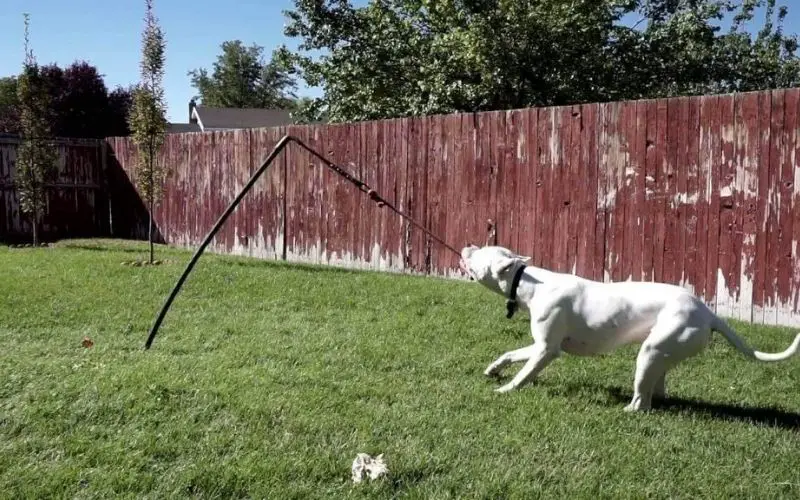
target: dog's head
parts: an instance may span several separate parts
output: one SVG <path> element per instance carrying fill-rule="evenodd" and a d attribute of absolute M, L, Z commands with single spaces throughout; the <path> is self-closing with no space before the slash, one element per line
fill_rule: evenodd
<path fill-rule="evenodd" d="M 479 282 L 488 288 L 502 295 L 506 295 L 510 289 L 514 274 L 520 265 L 528 262 L 531 258 L 518 255 L 503 247 L 493 246 L 478 247 L 474 245 L 470 245 L 462 249 L 461 254 L 460 268 L 471 278 Z"/>

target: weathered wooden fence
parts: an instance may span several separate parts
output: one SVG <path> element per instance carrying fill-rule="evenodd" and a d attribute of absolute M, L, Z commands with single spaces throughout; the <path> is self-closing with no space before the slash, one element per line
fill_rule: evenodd
<path fill-rule="evenodd" d="M 795 165 L 800 144 L 798 114 L 800 89 L 766 92 L 423 117 L 348 124 L 173 135 L 167 141 L 162 157 L 173 170 L 163 203 L 157 208 L 157 223 L 167 242 L 189 246 L 198 244 L 253 171 L 283 134 L 294 134 L 358 176 L 454 245 L 492 241 L 533 257 L 533 264 L 601 280 L 655 280 L 680 284 L 691 289 L 726 316 L 762 323 L 800 325 L 800 254 L 800 170 Z M 394 215 L 378 207 L 292 144 L 235 213 L 214 243 L 214 250 L 263 257 L 449 275 L 456 273 L 457 259 Z M 128 139 L 112 138 L 113 163 L 130 172 L 133 149 Z"/>
<path fill-rule="evenodd" d="M 197 244 L 280 137 L 287 133 L 297 136 L 348 169 L 453 244 L 496 242 L 532 256 L 534 264 L 602 280 L 644 279 L 677 283 L 692 289 L 724 315 L 756 322 L 800 325 L 800 170 L 795 166 L 800 146 L 800 89 L 767 92 L 438 116 L 324 126 L 304 126 L 169 136 L 161 157 L 173 170 L 156 213 L 159 240 L 187 247 Z M 215 251 L 361 267 L 456 275 L 457 260 L 399 218 L 380 208 L 291 144 L 227 223 L 214 243 Z M 128 139 L 110 138 L 107 146 L 101 141 L 59 141 L 60 175 L 49 191 L 50 214 L 43 223 L 45 238 L 88 236 L 146 237 L 146 211 L 130 182 L 134 151 Z M 29 229 L 13 189 L 15 139 L 0 139 L 0 240 L 26 239 Z"/>
<path fill-rule="evenodd" d="M 58 151 L 58 175 L 47 191 L 48 212 L 43 221 L 41 235 L 44 240 L 68 237 L 107 236 L 109 229 L 108 202 L 106 176 L 104 172 L 106 142 L 99 140 L 58 139 L 56 143 Z M 18 195 L 14 187 L 14 177 L 17 149 L 19 142 L 17 138 L 0 137 L 0 240 L 5 242 L 28 241 L 31 233 L 29 220 L 20 211 Z"/>

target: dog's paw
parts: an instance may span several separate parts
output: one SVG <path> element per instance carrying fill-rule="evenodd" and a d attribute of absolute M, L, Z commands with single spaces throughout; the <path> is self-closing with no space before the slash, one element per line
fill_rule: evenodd
<path fill-rule="evenodd" d="M 506 393 L 516 388 L 512 385 L 508 384 L 505 385 L 500 387 L 494 390 L 494 392 L 499 393 Z"/>
<path fill-rule="evenodd" d="M 629 404 L 623 408 L 623 411 L 630 413 L 635 412 L 645 412 L 650 410 L 650 408 L 642 405 L 636 405 L 633 403 Z"/>
<path fill-rule="evenodd" d="M 488 377 L 494 377 L 498 376 L 499 372 L 499 368 L 496 365 L 492 364 L 483 371 L 484 375 Z"/>

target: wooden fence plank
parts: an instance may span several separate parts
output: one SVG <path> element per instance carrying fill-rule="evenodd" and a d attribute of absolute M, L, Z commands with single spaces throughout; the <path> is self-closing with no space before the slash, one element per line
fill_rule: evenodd
<path fill-rule="evenodd" d="M 430 128 L 430 117 L 416 117 L 409 120 L 409 143 L 414 145 L 408 148 L 408 157 L 407 174 L 408 184 L 406 192 L 407 205 L 414 220 L 430 228 L 430 222 L 427 211 L 428 202 L 427 185 L 429 168 L 428 163 L 428 132 Z M 429 272 L 429 238 L 420 230 L 413 227 L 410 231 L 411 249 L 409 253 L 411 269 L 416 272 Z"/>
<path fill-rule="evenodd" d="M 675 222 L 675 237 L 674 252 L 675 258 L 674 283 L 686 286 L 685 254 L 687 237 L 689 232 L 689 223 L 687 215 L 687 206 L 690 202 L 689 198 L 691 194 L 688 191 L 688 181 L 689 161 L 688 157 L 689 127 L 689 98 L 677 98 L 679 126 L 675 152 L 674 175 L 675 195 L 671 198 L 672 208 L 672 217 Z"/>
<path fill-rule="evenodd" d="M 503 112 L 503 127 L 496 129 L 495 133 L 499 136 L 507 137 L 507 143 L 504 151 L 502 168 L 498 168 L 493 185 L 494 222 L 497 238 L 489 239 L 489 233 L 486 240 L 490 245 L 495 243 L 509 248 L 518 253 L 525 252 L 521 247 L 521 233 L 533 229 L 525 220 L 522 193 L 533 195 L 536 190 L 523 179 L 523 160 L 527 146 L 525 142 L 524 128 L 520 127 L 520 120 L 525 116 L 519 111 Z M 482 136 L 481 140 L 484 151 L 490 149 L 492 144 L 492 136 Z M 528 224 L 523 229 L 522 224 Z"/>
<path fill-rule="evenodd" d="M 794 173 L 796 162 L 796 131 L 798 127 L 798 104 L 800 104 L 800 88 L 786 89 L 784 96 L 784 121 L 780 130 L 775 132 L 784 138 L 781 148 L 779 191 L 780 202 L 778 207 L 779 241 L 776 250 L 777 255 L 775 260 L 776 284 L 776 299 L 777 311 L 775 324 L 785 324 L 791 321 L 793 313 L 792 292 L 792 285 L 793 267 L 800 267 L 793 266 L 792 253 L 792 242 L 795 237 L 793 230 L 792 205 Z"/>
<path fill-rule="evenodd" d="M 607 234 L 610 239 L 606 256 L 606 267 L 612 281 L 624 281 L 628 278 L 625 274 L 625 221 L 627 202 L 625 195 L 625 172 L 627 168 L 626 139 L 626 125 L 630 107 L 628 103 L 610 103 L 609 108 L 609 119 L 606 126 L 605 160 L 603 168 L 606 172 L 606 207 L 608 229 Z"/>
<path fill-rule="evenodd" d="M 732 317 L 748 321 L 752 320 L 755 304 L 763 299 L 763 275 L 758 270 L 757 234 L 758 228 L 758 195 L 760 186 L 759 178 L 760 116 L 769 111 L 761 108 L 757 94 L 741 94 L 736 97 L 737 147 L 737 164 L 743 167 L 736 169 L 737 186 L 735 200 L 736 219 L 732 249 L 728 262 L 730 279 L 727 285 L 729 290 Z M 759 305 L 759 318 L 764 316 Z"/>
<path fill-rule="evenodd" d="M 790 302 L 792 306 L 792 321 L 783 324 L 798 324 L 797 318 L 800 313 L 800 245 L 800 203 L 800 168 L 797 167 L 797 163 L 800 159 L 800 96 L 796 105 L 792 104 L 793 111 L 796 115 L 796 125 L 786 131 L 794 137 L 794 148 L 791 154 L 791 164 L 793 171 L 793 180 L 790 176 L 791 186 L 791 197 L 792 203 L 789 215 L 793 221 L 792 226 L 791 249 L 791 265 L 782 271 L 792 276 L 790 292 Z M 796 95 L 800 94 L 800 89 L 793 89 L 792 94 Z"/>
<path fill-rule="evenodd" d="M 718 158 L 719 141 L 714 139 L 719 134 L 718 123 L 718 101 L 716 97 L 704 96 L 699 103 L 698 158 L 698 186 L 697 221 L 695 225 L 697 229 L 697 239 L 695 291 L 712 309 L 716 307 L 714 291 L 711 286 L 711 273 L 716 273 L 716 259 L 718 232 L 718 208 L 713 210 L 715 172 Z M 716 193 L 717 207 L 719 197 Z"/>
<path fill-rule="evenodd" d="M 531 263 L 535 263 L 535 257 L 539 252 L 538 238 L 541 222 L 538 209 L 542 191 L 538 176 L 539 162 L 538 150 L 539 146 L 538 123 L 538 113 L 536 109 L 520 110 L 520 128 L 518 141 L 522 141 L 524 146 L 518 167 L 519 172 L 515 179 L 515 187 L 518 198 L 518 248 L 523 255 L 531 257 Z"/>
<path fill-rule="evenodd" d="M 770 167 L 772 151 L 770 146 L 771 136 L 770 132 L 772 117 L 771 93 L 750 94 L 757 99 L 758 121 L 754 123 L 755 147 L 750 151 L 755 152 L 757 156 L 751 158 L 756 174 L 755 180 L 757 187 L 753 191 L 751 196 L 755 199 L 756 209 L 754 218 L 748 231 L 744 235 L 750 235 L 755 242 L 754 250 L 743 241 L 743 265 L 747 266 L 747 259 L 753 259 L 754 263 L 752 288 L 752 306 L 744 301 L 740 303 L 740 319 L 748 321 L 763 321 L 765 313 L 769 306 L 767 291 L 772 288 L 768 276 L 768 248 L 767 243 L 769 239 L 768 229 L 769 207 L 772 203 L 772 196 L 770 184 Z M 743 272 L 742 282 L 745 281 Z"/>
<path fill-rule="evenodd" d="M 608 125 L 610 118 L 610 104 L 604 103 L 598 106 L 598 112 L 597 125 L 595 133 L 596 141 L 595 155 L 593 164 L 596 165 L 597 175 L 596 211 L 594 258 L 594 279 L 600 281 L 609 281 L 611 277 L 608 271 L 606 260 L 608 229 L 608 182 L 609 174 L 605 167 L 607 152 L 605 148 L 608 142 Z"/>
<path fill-rule="evenodd" d="M 621 258 L 621 280 L 638 280 L 638 270 L 641 266 L 641 255 L 637 256 L 635 253 L 636 241 L 641 234 L 639 226 L 640 220 L 636 211 L 636 191 L 637 169 L 636 158 L 637 136 L 637 126 L 636 101 L 624 102 L 622 107 L 623 125 L 620 135 L 620 162 L 618 166 L 617 199 L 624 202 L 623 222 L 623 244 Z"/>
<path fill-rule="evenodd" d="M 719 174 L 712 192 L 712 208 L 717 211 L 719 223 L 718 242 L 716 252 L 710 255 L 716 255 L 718 264 L 710 278 L 713 282 L 716 299 L 716 310 L 718 314 L 733 317 L 735 308 L 729 288 L 734 276 L 732 259 L 735 259 L 734 238 L 737 223 L 735 205 L 742 188 L 737 184 L 737 159 L 742 157 L 740 149 L 740 133 L 736 126 L 737 120 L 741 121 L 741 103 L 733 96 L 719 96 L 719 121 L 718 121 L 721 157 L 719 164 Z M 718 196 L 719 202 L 715 204 Z"/>
<path fill-rule="evenodd" d="M 654 273 L 654 282 L 665 282 L 665 259 L 664 255 L 666 228 L 665 196 L 667 196 L 665 166 L 667 159 L 668 104 L 666 100 L 657 100 L 656 120 L 657 126 L 654 156 L 655 180 L 653 195 L 655 244 L 653 251 Z"/>
<path fill-rule="evenodd" d="M 680 119 L 680 105 L 683 100 L 679 98 L 667 100 L 667 121 L 666 154 L 662 172 L 663 176 L 662 191 L 664 210 L 664 243 L 663 258 L 664 262 L 663 275 L 663 282 L 677 284 L 680 276 L 676 276 L 677 256 L 676 250 L 679 245 L 678 218 L 673 206 L 677 191 L 676 165 L 680 146 L 680 140 L 679 136 L 683 125 Z"/>
<path fill-rule="evenodd" d="M 554 269 L 569 274 L 573 269 L 572 256 L 570 250 L 570 242 L 574 237 L 575 225 L 570 223 L 571 208 L 570 203 L 573 188 L 570 177 L 572 141 L 571 131 L 572 112 L 569 106 L 558 107 L 557 114 L 559 123 L 558 130 L 558 160 L 555 165 L 556 169 L 554 179 L 555 185 L 556 203 L 554 207 L 556 214 L 554 241 L 555 262 Z"/>
<path fill-rule="evenodd" d="M 394 177 L 394 191 L 392 195 L 392 201 L 405 213 L 411 213 L 410 207 L 406 204 L 408 184 L 407 174 L 408 170 L 409 129 L 410 119 L 405 117 L 396 123 L 394 140 L 395 144 L 395 153 L 393 173 Z M 398 217 L 387 209 L 383 209 L 385 218 L 391 225 L 389 231 L 396 248 L 390 248 L 390 256 L 393 251 L 395 256 L 389 264 L 390 268 L 406 269 L 408 260 L 408 248 L 410 236 L 410 223 L 404 219 Z"/>
<path fill-rule="evenodd" d="M 553 120 L 554 108 L 544 108 L 538 110 L 537 126 L 538 142 L 538 157 L 537 184 L 540 188 L 537 194 L 537 214 L 553 214 L 552 209 L 553 190 L 552 175 L 553 168 L 551 152 L 553 148 Z M 534 265 L 541 267 L 552 265 L 553 223 L 553 216 L 540 218 L 541 223 L 537 228 L 536 246 L 537 250 L 534 256 Z"/>
<path fill-rule="evenodd" d="M 448 160 L 448 154 L 453 154 L 445 138 L 450 131 L 444 116 L 433 116 L 429 136 L 429 165 L 430 171 L 428 176 L 430 225 L 428 226 L 435 235 L 447 235 L 447 214 L 449 210 L 447 197 L 446 174 L 446 164 Z M 447 265 L 447 258 L 437 243 L 431 243 L 431 271 L 438 274 L 445 272 Z"/>
<path fill-rule="evenodd" d="M 579 131 L 581 135 L 581 140 L 575 161 L 577 167 L 573 174 L 579 187 L 574 202 L 574 208 L 577 212 L 574 222 L 578 225 L 575 274 L 587 278 L 592 278 L 594 273 L 592 258 L 595 236 L 596 212 L 597 173 L 596 160 L 592 158 L 590 148 L 596 147 L 595 126 L 597 105 L 588 104 L 579 106 Z"/>
<path fill-rule="evenodd" d="M 631 199 L 630 205 L 632 214 L 631 223 L 635 223 L 632 232 L 631 256 L 632 260 L 631 275 L 632 279 L 638 281 L 646 279 L 645 251 L 646 205 L 645 197 L 647 169 L 646 159 L 647 141 L 646 135 L 647 117 L 647 103 L 643 101 L 635 102 L 634 117 L 632 121 L 632 145 L 630 149 L 630 161 L 632 170 L 631 189 L 629 195 Z"/>
<path fill-rule="evenodd" d="M 700 99 L 687 99 L 689 108 L 687 128 L 688 134 L 687 155 L 686 212 L 686 238 L 684 256 L 684 269 L 685 275 L 684 280 L 688 287 L 696 294 L 702 295 L 702 291 L 698 291 L 698 284 L 702 285 L 705 274 L 705 261 L 700 261 L 697 248 L 698 232 L 698 221 L 700 217 L 700 209 L 706 201 L 700 201 L 702 196 L 700 184 L 699 166 L 700 116 Z"/>
<path fill-rule="evenodd" d="M 657 174 L 657 160 L 656 156 L 658 137 L 658 109 L 656 100 L 646 100 L 644 104 L 646 122 L 644 126 L 645 134 L 645 159 L 644 205 L 642 209 L 642 215 L 644 219 L 643 240 L 643 280 L 650 281 L 655 281 L 655 269 L 654 252 L 656 244 L 656 230 L 657 198 L 656 194 L 657 184 L 656 180 Z"/>
<path fill-rule="evenodd" d="M 563 183 L 566 195 L 565 200 L 567 204 L 568 212 L 566 223 L 569 231 L 567 245 L 567 261 L 566 271 L 572 274 L 577 274 L 580 240 L 585 238 L 585 228 L 576 223 L 581 220 L 581 210 L 583 190 L 582 175 L 586 175 L 586 166 L 581 163 L 582 127 L 582 114 L 581 106 L 575 105 L 570 108 L 570 133 L 568 169 L 565 173 L 566 177 Z"/>
<path fill-rule="evenodd" d="M 783 133 L 784 127 L 784 100 L 785 92 L 779 89 L 771 92 L 769 104 L 771 112 L 769 131 L 769 160 L 767 167 L 769 178 L 767 192 L 764 232 L 766 236 L 764 287 L 764 317 L 759 321 L 772 324 L 777 321 L 779 297 L 777 283 L 778 267 L 780 263 L 780 243 L 781 237 L 779 224 L 780 220 L 779 210 L 781 209 L 781 170 L 784 162 L 786 140 Z"/>

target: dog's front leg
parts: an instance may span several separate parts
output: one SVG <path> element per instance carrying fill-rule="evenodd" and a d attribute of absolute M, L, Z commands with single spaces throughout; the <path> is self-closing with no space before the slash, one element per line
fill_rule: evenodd
<path fill-rule="evenodd" d="M 526 347 L 506 352 L 496 360 L 488 366 L 484 373 L 487 376 L 492 376 L 497 374 L 502 368 L 511 363 L 528 360 L 533 355 L 535 346 L 531 345 Z"/>
<path fill-rule="evenodd" d="M 536 343 L 532 347 L 531 356 L 525 364 L 510 382 L 495 390 L 496 392 L 503 393 L 513 390 L 537 376 L 548 364 L 559 356 L 560 350 L 549 349 L 543 344 Z"/>

